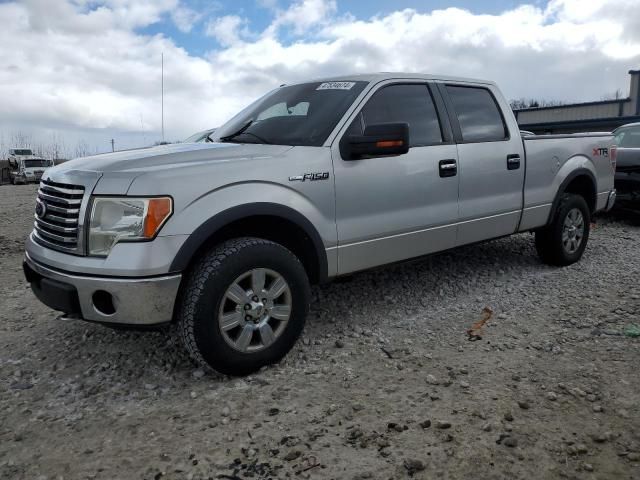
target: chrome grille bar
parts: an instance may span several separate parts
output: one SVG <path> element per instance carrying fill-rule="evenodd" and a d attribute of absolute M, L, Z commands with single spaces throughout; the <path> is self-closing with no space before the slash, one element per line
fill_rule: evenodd
<path fill-rule="evenodd" d="M 34 239 L 46 247 L 72 253 L 78 252 L 78 236 L 79 214 L 85 191 L 83 186 L 64 184 L 42 180 L 38 192 L 38 202 L 42 204 L 42 213 L 36 212 L 34 226 Z"/>

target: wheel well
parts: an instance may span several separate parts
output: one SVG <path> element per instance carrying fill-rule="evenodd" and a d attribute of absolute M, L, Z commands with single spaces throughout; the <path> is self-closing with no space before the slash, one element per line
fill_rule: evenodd
<path fill-rule="evenodd" d="M 189 267 L 199 258 L 203 252 L 220 243 L 233 238 L 244 237 L 256 237 L 272 241 L 280 244 L 291 251 L 300 260 L 304 267 L 311 283 L 318 283 L 320 279 L 320 260 L 313 241 L 302 228 L 295 223 L 282 217 L 269 215 L 253 215 L 230 222 L 209 236 L 192 257 Z"/>
<path fill-rule="evenodd" d="M 591 213 L 594 213 L 596 208 L 596 189 L 592 179 L 586 175 L 579 175 L 570 181 L 564 190 L 564 193 L 570 193 L 580 195 L 584 198 L 588 205 Z"/>

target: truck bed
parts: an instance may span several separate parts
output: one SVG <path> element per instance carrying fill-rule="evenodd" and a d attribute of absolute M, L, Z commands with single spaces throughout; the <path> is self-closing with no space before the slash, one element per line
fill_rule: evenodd
<path fill-rule="evenodd" d="M 596 184 L 597 207 L 603 208 L 606 203 L 608 192 L 613 189 L 612 163 L 609 153 L 614 141 L 612 134 L 600 133 L 583 133 L 577 134 L 544 135 L 524 137 L 523 142 L 526 155 L 526 175 L 523 193 L 523 206 L 524 210 L 520 230 L 525 231 L 544 225 L 547 221 L 552 207 L 551 201 L 559 190 L 562 182 L 579 172 L 588 172 Z"/>

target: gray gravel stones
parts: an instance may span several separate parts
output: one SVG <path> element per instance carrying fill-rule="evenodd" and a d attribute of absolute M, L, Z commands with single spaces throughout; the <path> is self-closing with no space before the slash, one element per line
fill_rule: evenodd
<path fill-rule="evenodd" d="M 483 478 L 507 471 L 510 478 L 610 478 L 636 478 L 640 462 L 640 420 L 635 409 L 639 390 L 640 339 L 626 337 L 621 333 L 640 318 L 640 255 L 634 255 L 640 244 L 640 226 L 599 218 L 583 261 L 566 268 L 551 268 L 538 262 L 530 234 L 462 248 L 424 260 L 354 275 L 350 281 L 313 287 L 310 317 L 300 342 L 282 362 L 243 379 L 229 379 L 192 366 L 171 330 L 155 332 L 115 332 L 95 324 L 54 321 L 56 314 L 38 303 L 22 281 L 22 242 L 32 227 L 35 187 L 1 187 L 0 192 L 0 299 L 0 479 L 115 478 L 301 478 L 372 479 L 407 478 Z M 481 341 L 467 342 L 466 330 L 479 319 L 485 305 L 499 313 L 484 327 Z M 546 398 L 550 391 L 557 395 L 555 402 Z"/>
<path fill-rule="evenodd" d="M 432 421 L 428 419 L 419 423 L 419 426 L 424 429 L 431 427 Z"/>
<path fill-rule="evenodd" d="M 512 448 L 514 448 L 518 446 L 518 442 L 516 438 L 509 436 L 504 439 L 502 443 L 506 446 Z"/>
<path fill-rule="evenodd" d="M 403 463 L 405 469 L 406 469 L 409 476 L 412 476 L 418 472 L 425 470 L 425 464 L 421 460 L 411 459 L 405 459 Z"/>

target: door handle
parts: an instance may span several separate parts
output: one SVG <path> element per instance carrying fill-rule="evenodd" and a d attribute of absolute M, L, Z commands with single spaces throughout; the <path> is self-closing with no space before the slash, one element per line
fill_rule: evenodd
<path fill-rule="evenodd" d="M 511 155 L 507 155 L 507 169 L 510 170 L 515 170 L 520 168 L 521 159 L 519 154 L 509 154 Z"/>
<path fill-rule="evenodd" d="M 455 176 L 457 175 L 457 161 L 454 159 L 447 159 L 439 161 L 439 175 L 443 178 Z"/>

